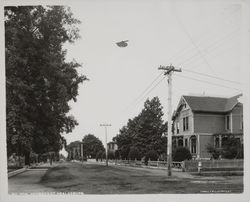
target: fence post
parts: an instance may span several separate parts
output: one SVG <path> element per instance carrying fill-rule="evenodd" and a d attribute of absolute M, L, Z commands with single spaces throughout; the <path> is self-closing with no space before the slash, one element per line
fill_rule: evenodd
<path fill-rule="evenodd" d="M 185 161 L 182 161 L 182 172 L 185 172 Z"/>
<path fill-rule="evenodd" d="M 200 160 L 198 163 L 198 173 L 201 173 L 202 162 Z"/>

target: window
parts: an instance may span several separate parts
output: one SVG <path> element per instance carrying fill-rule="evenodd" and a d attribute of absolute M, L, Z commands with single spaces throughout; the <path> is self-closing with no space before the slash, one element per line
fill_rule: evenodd
<path fill-rule="evenodd" d="M 228 114 L 226 117 L 226 130 L 229 130 L 230 128 L 230 116 Z"/>
<path fill-rule="evenodd" d="M 178 146 L 181 147 L 183 146 L 183 139 L 179 139 L 178 142 Z"/>
<path fill-rule="evenodd" d="M 189 140 L 185 139 L 185 147 L 189 146 L 188 145 L 188 141 Z"/>
<path fill-rule="evenodd" d="M 219 147 L 220 146 L 219 143 L 219 137 L 216 137 L 215 142 L 215 147 Z"/>
<path fill-rule="evenodd" d="M 183 120 L 183 131 L 187 131 L 189 128 L 188 121 L 188 117 L 184 117 Z"/>
<path fill-rule="evenodd" d="M 176 133 L 179 134 L 179 122 L 177 122 L 176 125 Z"/>
<path fill-rule="evenodd" d="M 243 114 L 241 117 L 241 126 L 240 126 L 243 131 Z"/>

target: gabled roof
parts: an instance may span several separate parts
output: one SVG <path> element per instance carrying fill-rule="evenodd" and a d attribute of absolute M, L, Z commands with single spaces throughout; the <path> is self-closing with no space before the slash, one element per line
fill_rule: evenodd
<path fill-rule="evenodd" d="M 184 95 L 183 97 L 184 99 L 190 107 L 192 111 L 209 112 L 214 112 L 223 113 L 231 111 L 235 106 L 235 105 L 239 103 L 238 101 L 238 97 L 242 95 L 242 94 L 229 98 L 216 97 L 202 96 L 190 96 Z"/>

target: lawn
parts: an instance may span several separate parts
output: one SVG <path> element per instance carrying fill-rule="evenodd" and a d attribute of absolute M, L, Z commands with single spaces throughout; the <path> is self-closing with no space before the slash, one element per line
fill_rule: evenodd
<path fill-rule="evenodd" d="M 189 177 L 185 176 L 172 177 L 168 177 L 166 170 L 154 170 L 137 168 L 119 167 L 110 166 L 106 168 L 104 165 L 92 164 L 86 164 L 72 163 L 66 162 L 68 163 L 63 163 L 56 167 L 49 169 L 42 178 L 40 183 L 44 186 L 52 188 L 60 192 L 82 192 L 85 194 L 145 194 L 168 193 L 239 193 L 243 192 L 243 176 L 213 177 L 209 177 L 193 176 Z"/>

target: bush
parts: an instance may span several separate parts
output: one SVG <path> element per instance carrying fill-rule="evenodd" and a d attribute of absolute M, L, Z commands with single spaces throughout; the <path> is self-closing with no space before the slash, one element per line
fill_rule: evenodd
<path fill-rule="evenodd" d="M 173 161 L 181 161 L 188 160 L 192 159 L 192 156 L 188 148 L 184 147 L 178 147 L 174 152 L 173 157 Z"/>
<path fill-rule="evenodd" d="M 234 137 L 229 137 L 225 142 L 223 146 L 222 147 L 222 157 L 228 159 L 243 158 L 243 146 L 240 142 L 240 140 Z"/>
<path fill-rule="evenodd" d="M 207 145 L 207 150 L 211 155 L 213 159 L 217 159 L 220 157 L 227 159 L 235 159 L 235 158 L 239 159 L 243 159 L 243 145 L 237 138 L 233 137 L 228 137 L 221 148 L 217 148 L 212 145 L 211 144 Z"/>
<path fill-rule="evenodd" d="M 140 160 L 141 158 L 139 150 L 135 147 L 131 147 L 128 155 L 128 159 L 135 160 L 135 159 Z"/>
<path fill-rule="evenodd" d="M 216 148 L 210 144 L 208 146 L 207 144 L 207 149 L 208 153 L 212 154 L 211 155 L 211 158 L 214 159 L 219 159 L 219 158 L 221 154 L 221 150 L 217 148 Z"/>

